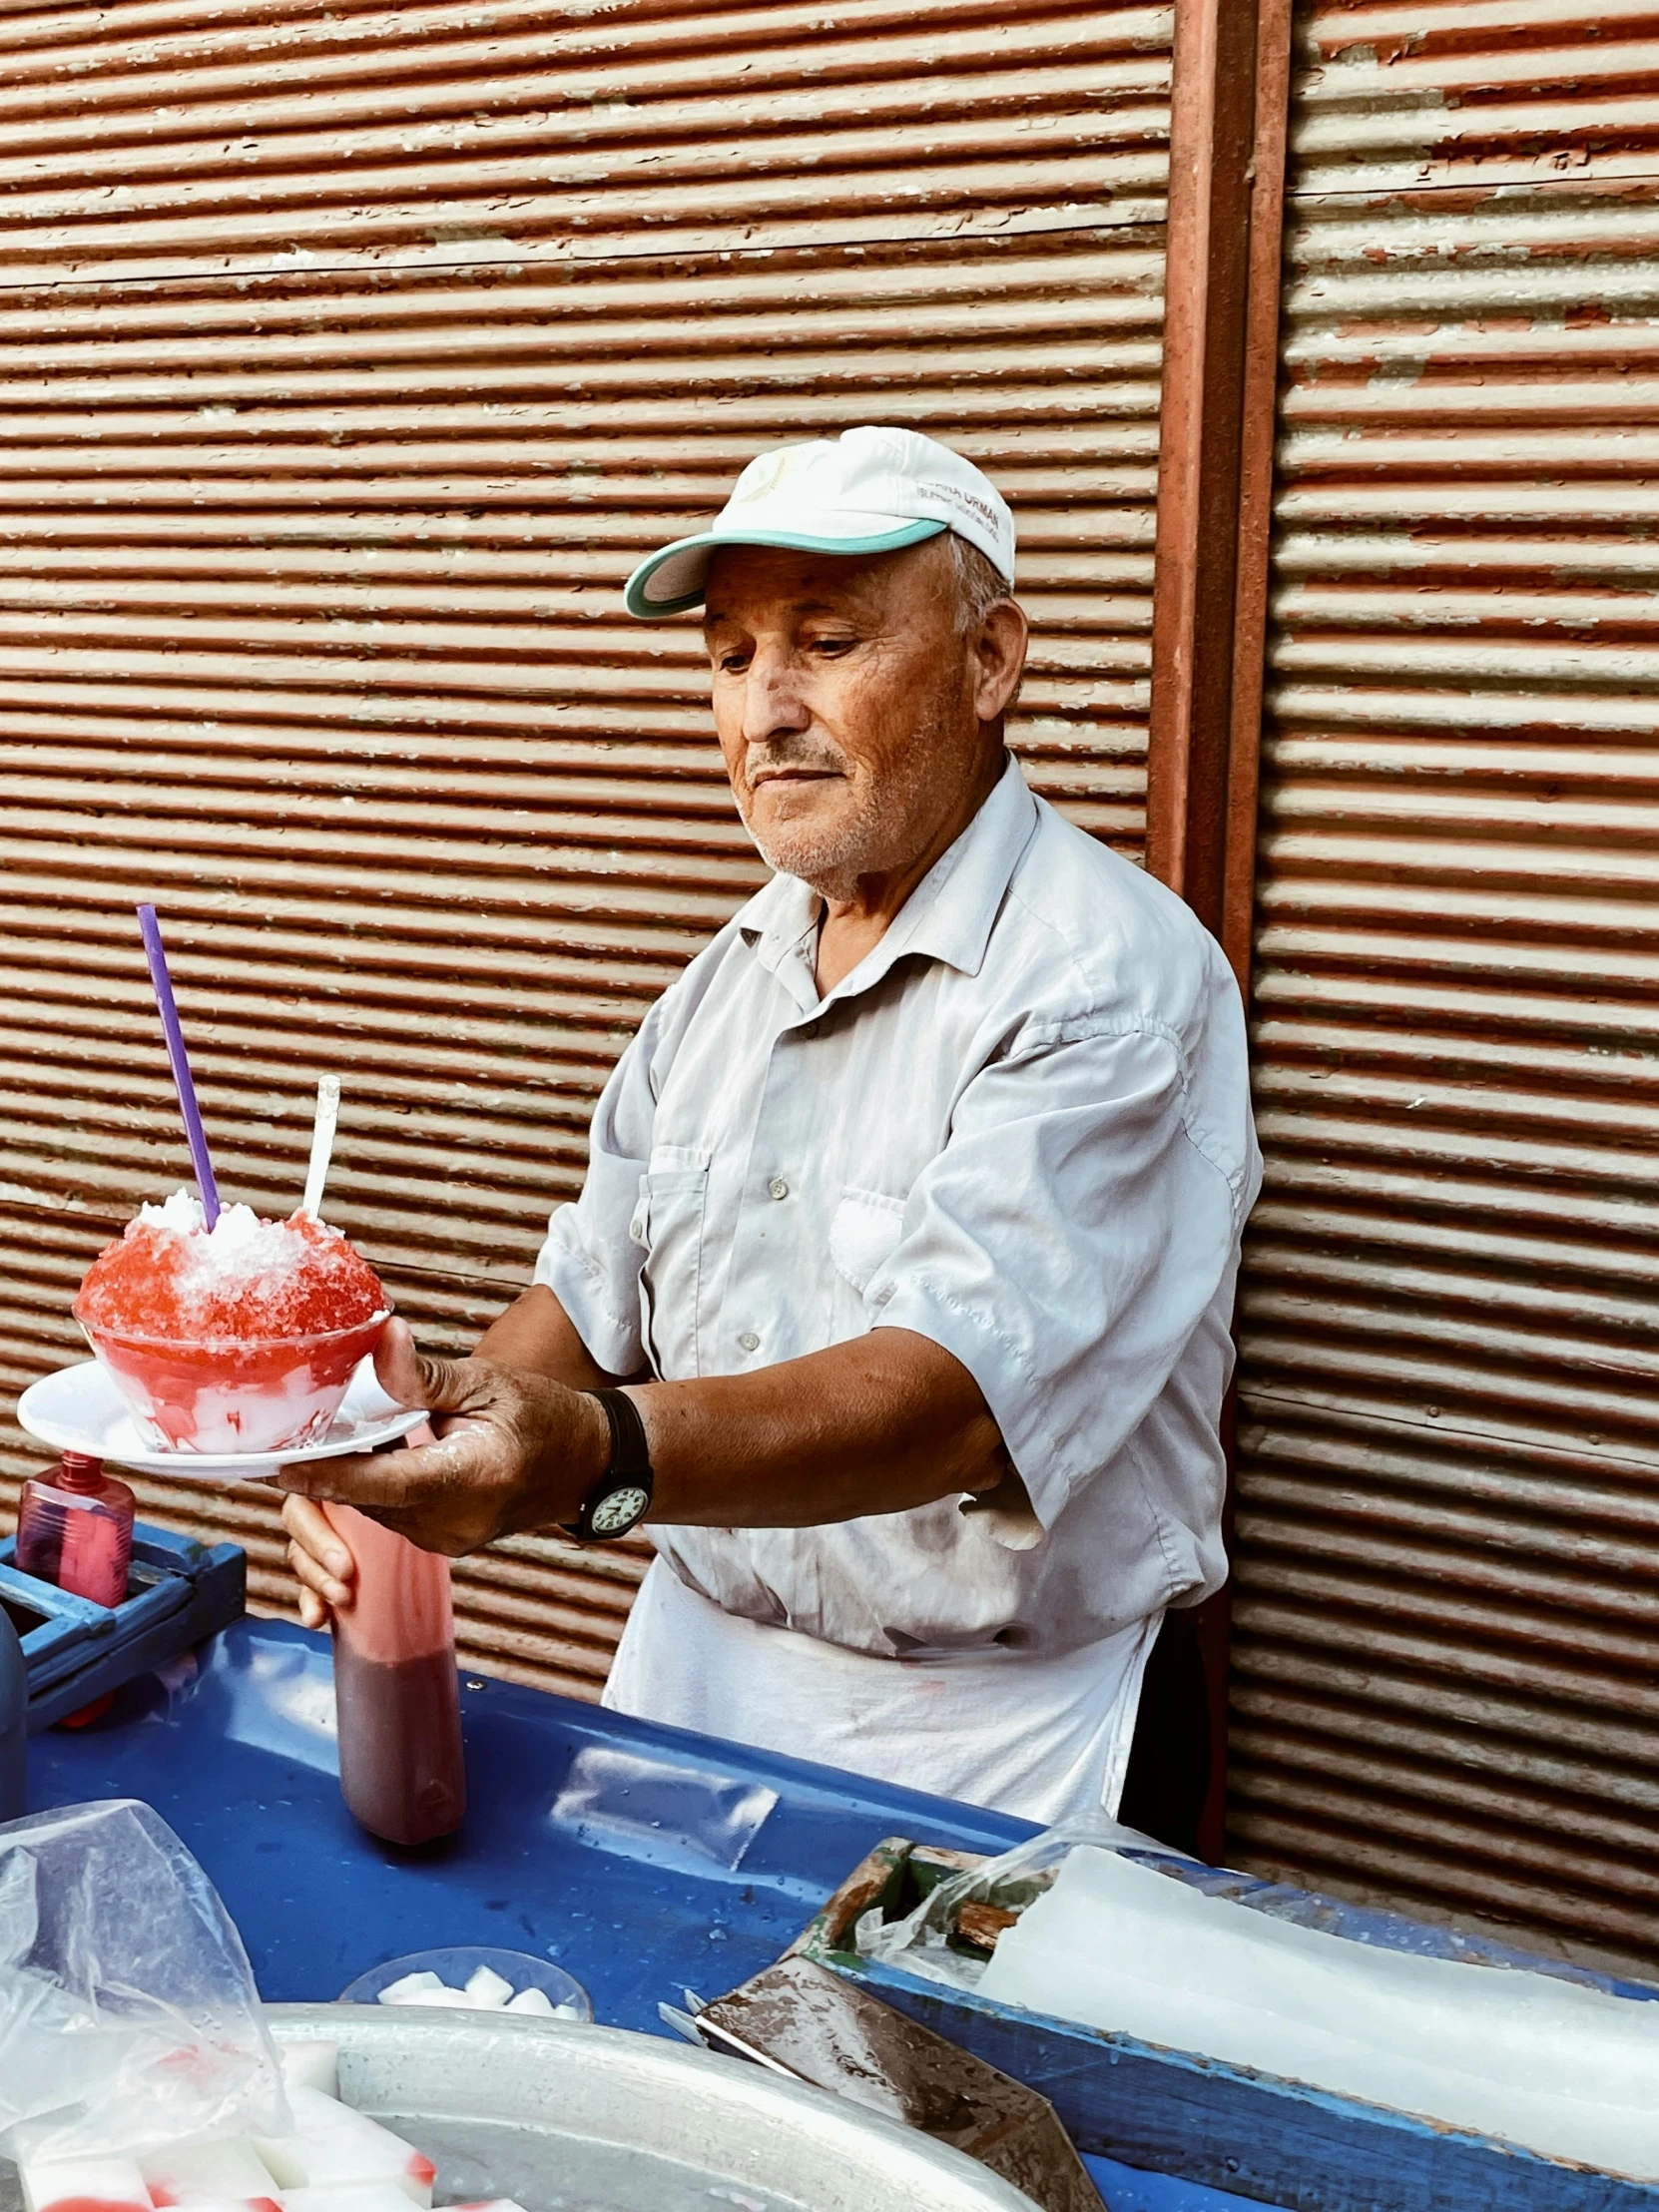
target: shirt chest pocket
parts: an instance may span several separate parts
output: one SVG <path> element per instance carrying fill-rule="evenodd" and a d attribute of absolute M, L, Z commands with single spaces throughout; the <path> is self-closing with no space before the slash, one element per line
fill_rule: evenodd
<path fill-rule="evenodd" d="M 686 1380 L 697 1374 L 697 1325 L 711 1153 L 703 1148 L 660 1146 L 653 1149 L 646 1174 L 642 1176 L 630 1234 L 645 1250 L 640 1281 L 644 1345 L 653 1371 L 665 1380 Z"/>
<path fill-rule="evenodd" d="M 891 1256 L 902 1236 L 904 1200 L 846 1187 L 831 1217 L 830 1233 L 830 1255 L 837 1275 L 862 1300 L 869 1284 Z"/>

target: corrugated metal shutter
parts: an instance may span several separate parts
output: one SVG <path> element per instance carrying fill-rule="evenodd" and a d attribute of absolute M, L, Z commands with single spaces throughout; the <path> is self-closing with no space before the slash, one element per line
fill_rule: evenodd
<path fill-rule="evenodd" d="M 1659 1958 L 1659 1143 L 1655 586 L 1654 364 L 1659 348 L 1659 167 L 1646 104 L 1653 60 L 1639 13 L 1546 6 L 1457 8 L 1414 4 L 1305 10 L 1293 137 L 1277 572 L 1255 955 L 1259 1108 L 1269 1167 L 1244 1281 L 1231 1837 L 1245 1863 L 1453 1914 L 1514 1920 L 1569 1948 Z"/>
<path fill-rule="evenodd" d="M 591 1101 L 643 1008 L 760 878 L 711 747 L 695 632 L 629 625 L 617 589 L 639 552 L 710 511 L 745 458 L 765 443 L 865 418 L 918 424 L 954 440 L 992 471 L 1018 508 L 1037 646 L 1016 741 L 1038 788 L 1130 851 L 1141 842 L 1170 49 L 1167 9 L 1035 1 L 736 9 L 668 4 L 325 7 L 296 0 L 135 0 L 6 16 L 0 34 L 0 695 L 6 1072 L 0 1122 L 5 1390 L 76 1352 L 68 1305 L 83 1266 L 136 1203 L 187 1172 L 129 909 L 143 895 L 160 904 L 224 1184 L 269 1211 L 295 1203 L 315 1073 L 337 1065 L 347 1086 L 331 1205 L 432 1344 L 461 1347 L 524 1280 L 550 1205 L 578 1188 Z M 458 1577 L 465 1649 L 481 1666 L 594 1693 L 640 1570 L 638 1550 L 595 1560 L 528 1538 L 469 1565 Z M 262 1601 L 284 1599 L 268 1503 L 148 1483 L 152 1510 L 247 1540 Z M 15 1480 L 30 1456 L 13 1431 L 0 1466 Z"/>

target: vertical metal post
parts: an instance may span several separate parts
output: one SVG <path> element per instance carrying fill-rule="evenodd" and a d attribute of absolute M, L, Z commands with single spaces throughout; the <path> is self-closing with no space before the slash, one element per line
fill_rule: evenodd
<path fill-rule="evenodd" d="M 1148 868 L 1180 893 L 1221 940 L 1248 994 L 1267 591 L 1292 0 L 1176 0 L 1165 324 L 1153 620 L 1147 834 Z M 1202 1610 L 1199 1622 L 1210 1686 L 1214 1764 L 1204 1838 L 1206 1857 L 1224 1853 L 1229 1601 L 1226 1590 Z M 1225 1418 L 1229 1465 L 1233 1458 L 1231 1401 Z M 1227 1535 L 1231 1549 L 1231 1475 Z"/>

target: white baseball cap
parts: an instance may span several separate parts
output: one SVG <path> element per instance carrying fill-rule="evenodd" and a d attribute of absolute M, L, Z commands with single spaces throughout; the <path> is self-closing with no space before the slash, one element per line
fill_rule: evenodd
<path fill-rule="evenodd" d="M 760 545 L 852 556 L 895 551 L 950 529 L 976 547 L 1011 587 L 1014 573 L 1015 526 L 1008 506 L 984 474 L 960 454 L 920 432 L 891 426 L 859 426 L 839 435 L 787 446 L 759 456 L 746 467 L 713 527 L 668 545 L 638 565 L 626 585 L 626 608 L 638 619 L 652 619 L 682 612 L 703 602 L 713 551 L 724 545 Z"/>

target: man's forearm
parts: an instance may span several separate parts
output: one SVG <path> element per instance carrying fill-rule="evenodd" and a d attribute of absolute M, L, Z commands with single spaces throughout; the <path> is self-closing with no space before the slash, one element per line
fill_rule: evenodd
<path fill-rule="evenodd" d="M 749 1375 L 629 1386 L 644 1419 L 656 1474 L 652 1520 L 718 1526 L 810 1526 L 902 1511 L 951 1495 L 1017 1485 L 992 1416 L 969 1371 L 929 1339 L 901 1329 L 879 1329 L 846 1344 Z M 401 1320 L 390 1323 L 374 1355 L 378 1382 L 398 1403 L 428 1408 L 436 1437 L 409 1450 L 287 1465 L 276 1477 L 288 1492 L 356 1504 L 424 1548 L 459 1557 L 504 1534 L 571 1524 L 606 1467 L 611 1437 L 605 1413 L 587 1392 L 618 1381 L 598 1371 L 554 1295 L 539 1288 L 527 1294 L 486 1334 L 472 1360 L 423 1360 Z M 296 1543 L 326 1564 L 302 1517 L 287 1523 Z M 309 1583 L 328 1605 L 344 1601 L 326 1578 Z"/>
<path fill-rule="evenodd" d="M 475 1348 L 473 1357 L 542 1376 L 575 1389 L 588 1390 L 616 1384 L 621 1379 L 599 1369 L 553 1291 L 538 1283 L 525 1292 L 492 1325 Z"/>
<path fill-rule="evenodd" d="M 1008 1471 L 1000 1434 L 971 1374 L 930 1339 L 900 1329 L 878 1329 L 837 1347 L 747 1375 L 634 1385 L 630 1390 L 645 1422 L 656 1478 L 652 1521 L 720 1526 L 810 1526 L 912 1508 L 943 1496 L 992 1489 Z"/>
<path fill-rule="evenodd" d="M 947 1495 L 993 1488 L 1008 1472 L 1000 1435 L 970 1373 L 927 1337 L 883 1328 L 829 1350 L 745 1375 L 630 1385 L 647 1429 L 656 1477 L 652 1521 L 719 1526 L 807 1526 L 907 1509 Z M 588 1392 L 625 1380 L 600 1371 L 554 1293 L 538 1284 L 517 1299 L 480 1340 L 474 1357 Z M 575 1484 L 574 1504 L 604 1469 L 600 1463 L 557 1469 Z"/>

